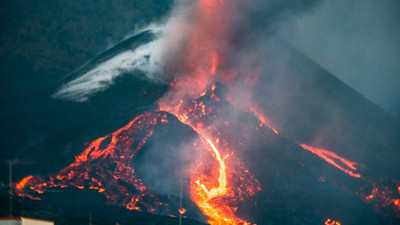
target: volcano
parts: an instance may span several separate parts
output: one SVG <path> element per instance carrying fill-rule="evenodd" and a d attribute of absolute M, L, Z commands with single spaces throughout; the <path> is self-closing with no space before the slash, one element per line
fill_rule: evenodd
<path fill-rule="evenodd" d="M 223 84 L 219 83 L 208 87 L 203 95 L 195 99 L 188 99 L 184 104 L 191 110 L 178 112 L 192 120 L 188 126 L 175 110 L 164 109 L 156 103 L 157 96 L 153 98 L 153 104 L 137 109 L 136 105 L 130 113 L 137 115 L 128 124 L 110 133 L 107 121 L 120 114 L 116 107 L 96 118 L 98 122 L 88 129 L 107 134 L 86 145 L 86 150 L 81 153 L 76 149 L 70 153 L 75 159 L 52 156 L 52 160 L 66 166 L 58 173 L 56 168 L 52 171 L 45 167 L 57 167 L 39 158 L 41 174 L 54 174 L 49 176 L 28 175 L 15 186 L 21 196 L 39 200 L 48 198 L 50 190 L 69 190 L 73 193 L 80 189 L 92 190 L 94 198 L 105 199 L 102 204 L 121 205 L 130 210 L 178 215 L 178 204 L 171 200 L 178 194 L 180 182 L 184 184 L 184 203 L 187 217 L 205 221 L 204 217 L 192 202 L 189 191 L 191 185 L 189 172 L 180 169 L 192 167 L 195 159 L 207 156 L 212 168 L 216 166 L 212 154 L 204 156 L 207 150 L 196 150 L 197 146 L 204 145 L 201 135 L 190 124 L 202 123 L 203 128 L 217 119 L 236 120 L 219 126 L 220 140 L 231 140 L 222 146 L 235 147 L 235 154 L 226 156 L 227 162 L 235 164 L 238 171 L 230 172 L 228 180 L 238 184 L 236 192 L 245 194 L 232 198 L 247 199 L 236 204 L 238 215 L 253 223 L 262 224 L 274 223 L 289 224 L 320 224 L 338 221 L 343 224 L 367 223 L 372 224 L 396 224 L 399 220 L 398 197 L 399 177 L 397 164 L 399 143 L 397 139 L 399 132 L 396 122 L 386 113 L 300 53 L 278 39 L 270 42 L 281 51 L 266 54 L 266 61 L 269 69 L 268 76 L 260 74 L 258 79 L 269 80 L 260 82 L 271 86 L 254 87 L 256 94 L 263 97 L 257 110 L 268 116 L 268 122 L 258 114 L 235 105 Z M 143 82 L 131 77 L 95 97 L 91 103 L 75 103 L 78 110 L 94 112 L 108 103 L 110 98 L 118 97 L 130 86 L 126 84 Z M 287 71 L 279 71 L 282 62 L 291 65 Z M 82 134 L 82 127 L 75 125 L 69 129 Z M 143 87 L 143 92 L 151 92 L 155 87 L 148 85 Z M 86 115 L 77 113 L 75 120 L 81 121 Z M 238 110 L 243 113 L 238 116 L 230 113 Z M 56 102 L 60 105 L 74 103 Z M 46 145 L 46 141 L 35 146 Z M 93 135 L 86 135 L 86 141 Z M 71 123 L 66 119 L 65 124 Z"/>
<path fill-rule="evenodd" d="M 141 69 L 158 65 L 145 47 L 157 40 L 157 34 L 147 30 L 128 39 L 78 69 L 52 91 L 54 98 L 48 98 L 23 106 L 33 111 L 33 118 L 18 122 L 23 128 L 43 136 L 35 142 L 19 140 L 18 147 L 25 149 L 18 157 L 35 159 L 38 163 L 34 174 L 18 173 L 20 180 L 14 184 L 16 195 L 30 202 L 59 202 L 57 206 L 78 204 L 82 201 L 94 203 L 89 207 L 100 211 L 98 205 L 106 207 L 116 206 L 144 217 L 185 217 L 187 223 L 232 224 L 396 224 L 400 222 L 399 126 L 395 119 L 325 70 L 281 40 L 271 37 L 266 41 L 261 54 L 255 56 L 250 53 L 240 59 L 257 58 L 257 63 L 240 63 L 229 54 L 233 48 L 224 48 L 220 46 L 237 44 L 236 40 L 230 40 L 230 23 L 219 12 L 235 10 L 223 1 L 199 1 L 193 11 L 194 24 L 184 48 L 178 50 L 178 63 L 168 63 L 165 73 L 179 71 L 166 82 L 152 82 L 145 78 Z M 16 134 L 19 129 L 9 124 L 2 129 L 9 134 Z M 13 146 L 17 139 L 4 140 L 5 146 Z"/>

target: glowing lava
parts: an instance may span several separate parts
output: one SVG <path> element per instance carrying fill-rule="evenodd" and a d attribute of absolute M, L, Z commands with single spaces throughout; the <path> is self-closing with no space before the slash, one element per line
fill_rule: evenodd
<path fill-rule="evenodd" d="M 323 159 L 330 164 L 341 170 L 347 174 L 356 178 L 360 178 L 361 174 L 355 172 L 357 169 L 355 165 L 358 163 L 356 163 L 348 160 L 340 156 L 333 152 L 320 148 L 313 147 L 305 144 L 300 144 L 300 146 L 304 149 L 309 151 L 315 154 Z M 338 164 L 340 163 L 344 165 L 342 165 Z"/>
<path fill-rule="evenodd" d="M 189 126 L 198 133 L 202 140 L 204 146 L 211 154 L 217 164 L 217 172 L 206 174 L 199 171 L 194 171 L 191 180 L 191 195 L 192 199 L 209 219 L 209 224 L 249 224 L 249 223 L 235 216 L 236 207 L 229 205 L 237 199 L 225 199 L 229 194 L 235 196 L 235 191 L 232 191 L 228 179 L 228 170 L 226 161 L 232 150 L 224 149 L 226 153 L 224 157 L 217 144 L 220 140 L 218 128 L 212 125 L 204 124 L 207 117 L 214 113 L 214 108 L 206 108 L 206 103 L 200 100 L 196 101 L 205 95 L 205 91 L 207 87 L 211 86 L 211 98 L 217 102 L 220 100 L 213 94 L 216 86 L 212 83 L 219 70 L 219 66 L 223 63 L 224 52 L 220 50 L 221 43 L 228 40 L 228 30 L 229 24 L 226 16 L 221 12 L 226 12 L 230 10 L 227 3 L 223 0 L 199 0 L 195 6 L 193 18 L 194 24 L 189 43 L 188 51 L 185 58 L 188 75 L 175 80 L 172 86 L 172 93 L 159 101 L 159 110 L 166 111 L 174 115 L 183 123 Z M 249 182 L 254 183 L 254 187 L 248 190 L 259 190 L 260 188 L 256 180 L 250 178 Z M 187 106 L 185 99 L 189 96 L 193 97 Z M 198 168 L 202 166 L 197 165 Z"/>
<path fill-rule="evenodd" d="M 338 221 L 332 220 L 329 218 L 325 221 L 325 225 L 340 225 L 342 224 Z"/>
<path fill-rule="evenodd" d="M 75 157 L 75 161 L 56 174 L 50 176 L 46 179 L 38 176 L 28 176 L 23 179 L 16 185 L 17 193 L 20 196 L 30 197 L 32 199 L 40 199 L 39 197 L 26 194 L 24 189 L 29 189 L 39 194 L 42 194 L 51 188 L 64 188 L 73 186 L 79 189 L 90 189 L 95 190 L 105 195 L 109 203 L 122 205 L 131 210 L 157 212 L 168 205 L 159 196 L 151 191 L 144 184 L 141 179 L 136 177 L 134 168 L 131 163 L 136 153 L 141 149 L 153 132 L 155 126 L 160 123 L 167 123 L 168 121 L 166 113 L 153 113 L 147 112 L 137 116 L 125 126 L 110 134 L 99 138 L 90 143 L 88 147 L 79 155 Z"/>
<path fill-rule="evenodd" d="M 181 215 L 185 214 L 187 210 L 185 208 L 181 208 L 178 210 Z"/>
<path fill-rule="evenodd" d="M 16 187 L 17 190 L 21 190 L 25 187 L 29 180 L 30 180 L 34 177 L 31 175 L 28 176 L 24 178 L 19 182 L 17 183 L 15 187 Z"/>
<path fill-rule="evenodd" d="M 399 189 L 400 181 L 394 180 L 389 181 L 382 181 L 380 184 L 370 183 L 367 186 L 373 187 L 369 194 L 365 194 L 362 192 L 357 193 L 364 201 L 368 203 L 372 203 L 376 205 L 376 211 L 380 212 L 389 211 L 393 210 L 398 217 L 400 217 L 400 193 Z"/>
<path fill-rule="evenodd" d="M 261 121 L 260 127 L 262 125 L 264 125 L 271 129 L 275 134 L 279 134 L 279 133 L 276 128 L 274 128 L 271 122 L 268 117 L 264 115 L 258 107 L 254 105 L 250 105 L 249 110 L 252 113 Z"/>
<path fill-rule="evenodd" d="M 201 139 L 201 147 L 207 149 L 210 154 L 216 162 L 216 166 L 208 165 L 201 161 L 196 166 L 192 173 L 191 182 L 191 197 L 205 215 L 209 217 L 208 223 L 213 224 L 250 224 L 250 223 L 234 215 L 237 209 L 234 205 L 237 200 L 242 200 L 247 196 L 253 196 L 256 192 L 262 190 L 257 180 L 253 178 L 247 169 L 239 163 L 235 163 L 232 157 L 233 151 L 228 149 L 221 150 L 217 145 L 223 141 L 218 135 L 220 133 L 213 123 L 209 124 L 202 123 L 207 121 L 208 117 L 213 117 L 216 109 L 209 106 L 199 99 L 205 96 L 209 97 L 214 103 L 218 103 L 219 99 L 214 93 L 215 89 L 215 85 L 211 85 L 209 90 L 201 93 L 199 98 L 185 104 L 182 99 L 177 106 L 168 106 L 168 103 L 163 98 L 159 103 L 160 110 L 169 112 L 174 115 L 183 123 L 189 126 L 198 133 Z M 246 180 L 247 184 L 239 184 L 240 180 Z M 203 172 L 211 168 L 214 168 L 211 173 Z M 231 163 L 232 167 L 228 167 L 228 159 Z"/>

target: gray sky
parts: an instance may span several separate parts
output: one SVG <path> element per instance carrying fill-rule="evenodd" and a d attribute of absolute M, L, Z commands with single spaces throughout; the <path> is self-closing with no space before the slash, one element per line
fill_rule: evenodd
<path fill-rule="evenodd" d="M 296 17 L 288 23 L 283 26 L 280 35 L 295 47 L 349 85 L 390 113 L 400 119 L 400 1 L 396 0 L 334 0 L 324 2 L 310 13 Z"/>

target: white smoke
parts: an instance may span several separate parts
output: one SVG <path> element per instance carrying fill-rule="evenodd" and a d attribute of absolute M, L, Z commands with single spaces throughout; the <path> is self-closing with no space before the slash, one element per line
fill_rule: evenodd
<path fill-rule="evenodd" d="M 126 50 L 121 52 L 109 59 L 97 65 L 93 68 L 71 81 L 62 86 L 57 92 L 53 94 L 53 97 L 68 100 L 81 102 L 86 101 L 94 94 L 107 89 L 113 84 L 116 78 L 122 75 L 134 72 L 141 72 L 142 78 L 157 82 L 164 81 L 169 76 L 163 72 L 164 66 L 169 60 L 173 60 L 175 54 L 181 46 L 180 45 L 187 36 L 188 32 L 191 27 L 188 17 L 190 16 L 192 4 L 185 1 L 178 1 L 164 24 L 160 25 L 151 24 L 145 28 L 134 33 L 133 36 L 145 31 L 149 31 L 156 35 L 153 41 L 141 45 L 135 49 Z"/>
<path fill-rule="evenodd" d="M 53 97 L 62 99 L 82 102 L 88 100 L 93 94 L 106 89 L 112 85 L 117 77 L 126 74 L 134 72 L 143 72 L 139 74 L 144 74 L 144 79 L 156 80 L 158 79 L 158 75 L 162 69 L 157 52 L 157 44 L 159 39 L 157 37 L 156 39 L 148 43 L 143 44 L 132 50 L 130 49 L 123 51 L 101 63 L 95 66 L 90 70 L 84 73 L 75 79 L 62 86 L 57 92 L 53 94 Z M 162 27 L 150 27 L 142 31 L 148 30 L 156 34 L 162 30 Z"/>

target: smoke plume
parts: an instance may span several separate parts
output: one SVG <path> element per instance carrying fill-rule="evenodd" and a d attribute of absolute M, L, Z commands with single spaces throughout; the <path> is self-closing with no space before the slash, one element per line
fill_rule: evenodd
<path fill-rule="evenodd" d="M 259 50 L 259 46 L 278 30 L 280 22 L 294 15 L 308 11 L 317 5 L 318 1 L 278 1 L 274 0 L 262 1 L 250 1 L 235 0 L 227 2 L 224 13 L 212 14 L 208 22 L 202 18 L 198 21 L 200 15 L 196 15 L 197 1 L 178 0 L 168 16 L 163 23 L 156 25 L 152 24 L 134 33 L 133 38 L 146 30 L 155 34 L 154 40 L 145 43 L 133 49 L 126 49 L 113 56 L 82 72 L 75 74 L 75 78 L 65 84 L 53 94 L 53 97 L 63 99 L 75 101 L 86 101 L 94 94 L 105 90 L 113 84 L 116 78 L 123 75 L 132 74 L 157 82 L 167 82 L 178 76 L 185 76 L 187 69 L 182 66 L 189 48 L 193 48 L 193 40 L 190 40 L 193 35 L 197 35 L 196 32 L 205 32 L 199 36 L 205 39 L 210 39 L 216 50 L 224 55 L 229 56 L 223 59 L 226 68 L 229 64 L 247 67 L 253 67 Z M 203 51 L 201 57 L 189 59 L 196 60 L 196 64 L 200 64 L 212 56 Z M 219 21 L 219 24 L 206 24 Z M 193 26 L 199 22 L 202 26 Z M 205 3 L 212 4 L 212 0 Z M 248 60 L 243 61 L 244 57 Z M 218 36 L 223 33 L 223 36 Z"/>

